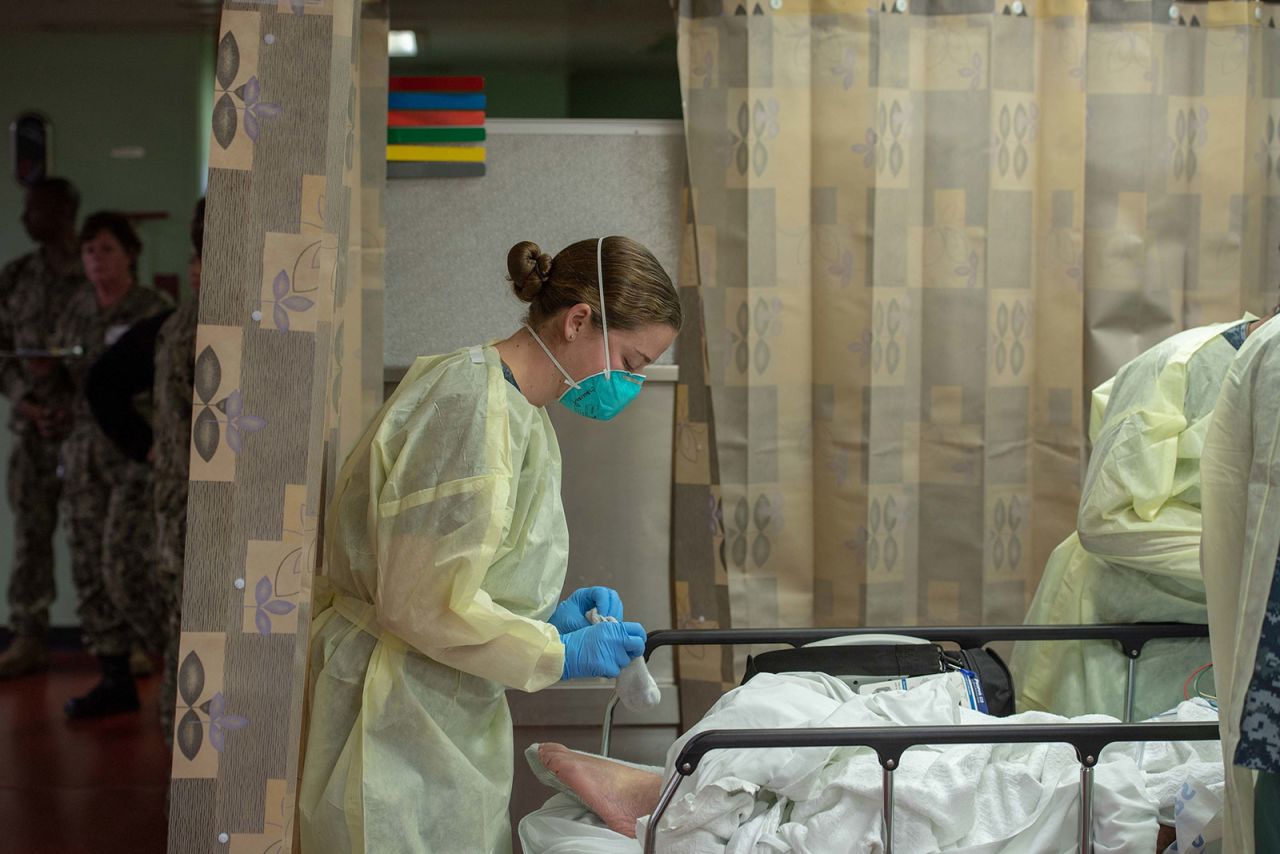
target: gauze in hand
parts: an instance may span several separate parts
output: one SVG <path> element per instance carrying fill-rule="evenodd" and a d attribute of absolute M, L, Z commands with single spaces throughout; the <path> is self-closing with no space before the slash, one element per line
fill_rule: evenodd
<path fill-rule="evenodd" d="M 616 680 L 616 690 L 624 706 L 633 711 L 640 711 L 652 708 L 661 701 L 661 693 L 649 671 L 644 656 L 637 656 L 621 671 Z M 593 608 L 586 613 L 586 617 L 592 624 L 600 622 L 616 622 L 613 617 L 603 617 Z"/>

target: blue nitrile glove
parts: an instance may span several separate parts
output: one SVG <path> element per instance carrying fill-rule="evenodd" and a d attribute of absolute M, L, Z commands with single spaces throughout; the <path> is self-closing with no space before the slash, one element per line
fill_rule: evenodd
<path fill-rule="evenodd" d="M 601 617 L 611 617 L 619 621 L 623 620 L 623 608 L 621 600 L 617 592 L 611 588 L 599 586 L 578 589 L 558 605 L 549 620 L 562 636 L 589 626 L 585 614 L 594 607 Z"/>
<path fill-rule="evenodd" d="M 642 625 L 631 622 L 601 622 L 562 636 L 565 649 L 565 661 L 562 680 L 590 677 L 615 678 L 631 660 L 643 654 L 647 635 Z"/>

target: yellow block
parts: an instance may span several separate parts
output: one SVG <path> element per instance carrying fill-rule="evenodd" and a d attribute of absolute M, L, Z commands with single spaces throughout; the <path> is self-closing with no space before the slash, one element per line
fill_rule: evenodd
<path fill-rule="evenodd" d="M 481 163 L 485 162 L 485 147 L 413 145 L 388 145 L 386 149 L 387 159 L 393 161 L 438 162 Z"/>

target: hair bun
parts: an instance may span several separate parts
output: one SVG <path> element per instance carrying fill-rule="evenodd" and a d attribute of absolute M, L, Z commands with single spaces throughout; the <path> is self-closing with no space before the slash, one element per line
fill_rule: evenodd
<path fill-rule="evenodd" d="M 553 257 L 542 252 L 538 245 L 530 241 L 524 241 L 515 245 L 509 252 L 507 261 L 509 277 L 517 297 L 524 302 L 532 302 L 549 279 Z"/>

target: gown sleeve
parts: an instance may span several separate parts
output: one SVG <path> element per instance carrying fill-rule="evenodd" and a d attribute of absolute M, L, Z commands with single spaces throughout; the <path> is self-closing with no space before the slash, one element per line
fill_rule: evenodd
<path fill-rule="evenodd" d="M 370 491 L 370 521 L 378 567 L 375 603 L 379 624 L 421 652 L 450 667 L 518 689 L 535 692 L 560 680 L 565 651 L 558 632 L 548 623 L 513 613 L 482 586 L 510 527 L 515 476 L 511 469 L 512 448 L 503 389 L 490 382 L 487 398 L 479 402 L 454 395 L 420 402 L 413 417 L 387 434 L 374 437 L 370 458 L 371 475 L 377 482 Z M 518 532 L 521 537 L 542 536 L 536 529 Z M 548 464 L 524 458 L 522 465 Z"/>
<path fill-rule="evenodd" d="M 1200 507 L 1179 497 L 1183 486 L 1176 481 L 1180 439 L 1189 426 L 1183 410 L 1186 385 L 1186 363 L 1163 369 L 1153 381 L 1142 375 L 1108 384 L 1104 400 L 1107 410 L 1097 427 L 1092 458 L 1086 478 L 1077 521 L 1081 544 L 1088 552 L 1112 564 L 1144 572 L 1185 580 L 1200 579 L 1199 547 L 1201 530 Z"/>

